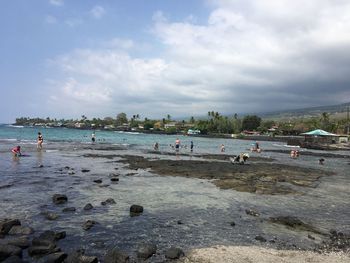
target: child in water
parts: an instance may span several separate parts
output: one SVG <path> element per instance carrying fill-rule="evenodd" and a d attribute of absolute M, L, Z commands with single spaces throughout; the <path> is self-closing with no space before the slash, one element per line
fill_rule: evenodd
<path fill-rule="evenodd" d="M 22 155 L 21 152 L 21 147 L 19 146 L 14 147 L 12 150 L 11 150 L 14 156 L 14 157 L 18 157 Z"/>
<path fill-rule="evenodd" d="M 43 137 L 41 133 L 39 131 L 38 133 L 37 146 L 38 150 L 41 150 L 42 148 L 43 141 Z"/>

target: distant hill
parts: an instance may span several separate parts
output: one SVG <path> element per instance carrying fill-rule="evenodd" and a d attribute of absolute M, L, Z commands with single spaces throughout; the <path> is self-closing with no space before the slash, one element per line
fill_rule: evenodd
<path fill-rule="evenodd" d="M 277 119 L 292 118 L 311 117 L 318 116 L 324 112 L 331 113 L 329 114 L 334 115 L 334 117 L 338 116 L 342 116 L 346 117 L 347 107 L 350 107 L 350 102 L 347 102 L 349 103 L 345 103 L 336 105 L 325 106 L 313 107 L 297 109 L 285 110 L 279 111 L 267 112 L 258 114 L 256 114 L 265 119 Z"/>

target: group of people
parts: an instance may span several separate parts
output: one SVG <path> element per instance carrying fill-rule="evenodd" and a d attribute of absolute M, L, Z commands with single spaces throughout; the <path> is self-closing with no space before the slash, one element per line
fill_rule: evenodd
<path fill-rule="evenodd" d="M 176 152 L 179 152 L 180 148 L 182 148 L 182 147 L 186 149 L 187 149 L 187 145 L 182 146 L 181 143 L 180 139 L 178 137 L 175 141 L 175 145 L 170 144 L 169 146 L 173 149 L 175 149 Z M 153 148 L 155 151 L 159 151 L 159 144 L 157 141 L 153 146 Z M 193 152 L 194 146 L 194 144 L 192 140 L 190 143 L 190 151 Z"/>
<path fill-rule="evenodd" d="M 297 150 L 291 150 L 290 156 L 292 157 L 290 158 L 298 158 L 299 156 L 299 151 Z"/>
<path fill-rule="evenodd" d="M 43 140 L 44 142 L 43 136 L 40 131 L 39 133 L 38 131 L 37 144 L 37 148 L 39 151 L 42 150 Z M 17 157 L 22 156 L 21 149 L 21 148 L 19 145 L 17 146 L 13 148 L 12 148 L 11 152 L 12 152 L 14 157 Z"/>

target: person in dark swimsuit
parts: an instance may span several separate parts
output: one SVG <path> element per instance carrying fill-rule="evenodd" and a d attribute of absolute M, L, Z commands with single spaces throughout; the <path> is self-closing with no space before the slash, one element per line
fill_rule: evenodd
<path fill-rule="evenodd" d="M 39 132 L 38 132 L 37 147 L 37 148 L 41 150 L 42 148 L 43 141 L 43 137 L 41 133 Z"/>

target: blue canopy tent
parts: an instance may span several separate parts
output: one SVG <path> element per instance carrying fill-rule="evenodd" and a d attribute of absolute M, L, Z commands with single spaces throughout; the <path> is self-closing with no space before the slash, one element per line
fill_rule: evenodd
<path fill-rule="evenodd" d="M 320 129 L 318 129 L 304 133 L 300 134 L 305 136 L 305 142 L 318 143 L 337 143 L 339 139 L 339 135 L 331 133 L 328 132 Z"/>

